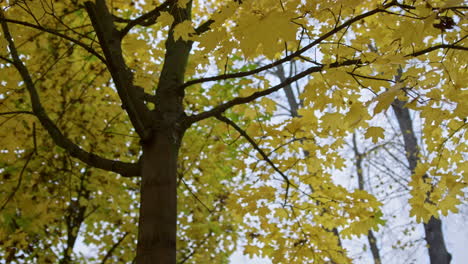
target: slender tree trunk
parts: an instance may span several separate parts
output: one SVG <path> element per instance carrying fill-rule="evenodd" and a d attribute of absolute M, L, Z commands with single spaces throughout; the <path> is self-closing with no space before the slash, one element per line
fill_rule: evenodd
<path fill-rule="evenodd" d="M 292 117 L 299 117 L 298 111 L 300 106 L 293 91 L 291 84 L 287 84 L 283 89 L 285 93 L 289 106 L 290 113 Z M 284 65 L 280 65 L 275 68 L 277 69 L 276 70 L 275 75 L 279 78 L 281 82 L 283 82 L 287 80 L 286 74 L 284 70 Z M 337 238 L 338 242 L 338 244 L 341 248 L 342 244 L 342 243 L 338 229 L 335 227 L 330 230 L 326 229 L 328 232 L 332 232 Z M 308 151 L 304 150 L 304 154 L 307 158 L 310 154 Z M 313 188 L 310 184 L 309 187 L 312 192 L 314 192 Z M 329 262 L 332 264 L 336 264 L 333 260 Z"/>
<path fill-rule="evenodd" d="M 406 154 L 410 170 L 414 173 L 418 160 L 419 149 L 414 131 L 412 126 L 412 122 L 409 111 L 404 105 L 406 103 L 396 99 L 392 105 L 395 114 L 397 119 L 403 136 Z M 434 217 L 431 217 L 428 223 L 424 223 L 425 237 L 428 247 L 429 255 L 431 264 L 449 264 L 451 261 L 451 255 L 447 250 L 444 240 L 441 220 Z"/>
<path fill-rule="evenodd" d="M 358 187 L 360 190 L 364 190 L 364 178 L 363 171 L 362 167 L 363 153 L 360 153 L 358 149 L 356 140 L 356 136 L 357 135 L 353 134 L 353 148 L 355 156 L 356 162 L 356 168 L 358 179 Z M 382 264 L 379 249 L 377 245 L 377 240 L 372 230 L 369 230 L 367 236 L 368 241 L 373 258 L 375 264 Z"/>
<path fill-rule="evenodd" d="M 291 84 L 287 84 L 283 89 L 285 93 L 288 103 L 290 107 L 290 112 L 292 117 L 298 117 L 298 113 L 299 105 L 294 94 Z M 277 66 L 275 74 L 280 80 L 282 82 L 286 81 L 287 78 L 285 74 L 284 67 L 283 65 L 278 65 L 280 66 Z"/>

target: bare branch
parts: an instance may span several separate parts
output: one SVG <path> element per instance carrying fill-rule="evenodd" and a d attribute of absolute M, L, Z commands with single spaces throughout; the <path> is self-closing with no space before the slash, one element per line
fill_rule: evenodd
<path fill-rule="evenodd" d="M 38 118 L 43 127 L 46 129 L 56 145 L 67 150 L 70 154 L 72 156 L 91 166 L 109 171 L 112 171 L 120 174 L 125 177 L 136 176 L 140 175 L 139 165 L 134 163 L 129 163 L 106 159 L 99 156 L 93 153 L 88 152 L 82 149 L 64 136 L 45 111 L 40 101 L 39 95 L 35 87 L 34 83 L 28 70 L 19 57 L 19 55 L 10 32 L 2 10 L 0 10 L 0 18 L 1 24 L 4 34 L 4 38 L 7 40 L 12 59 L 13 59 L 13 64 L 21 76 L 29 93 L 34 115 Z"/>

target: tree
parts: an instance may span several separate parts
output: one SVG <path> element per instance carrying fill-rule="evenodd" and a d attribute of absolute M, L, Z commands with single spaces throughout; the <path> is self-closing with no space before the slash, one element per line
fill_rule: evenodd
<path fill-rule="evenodd" d="M 418 111 L 424 118 L 426 159 L 416 166 L 411 184 L 413 215 L 424 221 L 455 209 L 466 183 L 466 165 L 462 164 L 466 132 L 466 62 L 462 59 L 466 49 L 464 1 L 271 1 L 130 1 L 106 0 L 32 1 L 24 0 L 3 2 L 0 18 L 2 33 L 0 52 L 2 80 L 2 178 L 2 205 L 4 254 L 9 259 L 45 257 L 33 247 L 57 247 L 49 250 L 47 260 L 68 262 L 81 224 L 101 236 L 108 253 L 103 256 L 102 263 L 113 256 L 131 262 L 131 236 L 138 241 L 136 263 L 172 263 L 197 260 L 197 255 L 222 260 L 227 256 L 211 248 L 233 249 L 226 243 L 243 231 L 248 239 L 247 254 L 269 255 L 276 263 L 308 261 L 346 263 L 351 261 L 332 230 L 339 229 L 342 236 L 365 234 L 382 223 L 378 200 L 363 190 L 349 191 L 332 182 L 330 170 L 344 168 L 343 158 L 334 151 L 343 146 L 345 135 L 356 128 L 367 129 L 366 136 L 375 142 L 384 137 L 384 129 L 367 124 L 372 117 L 388 108 L 395 98 L 410 102 L 404 106 Z M 306 77 L 311 77 L 302 95 L 303 105 L 295 118 L 278 121 L 270 119 L 276 106 L 268 96 Z M 301 61 L 307 68 L 273 85 L 266 72 L 291 61 Z M 43 239 L 54 230 L 63 230 L 60 223 L 44 224 L 66 211 L 67 242 Z M 397 85 L 389 86 L 398 67 L 406 69 Z M 139 210 L 138 235 L 131 228 L 135 210 Z M 268 62 L 261 67 L 247 62 L 260 58 Z M 36 245 L 25 242 L 32 237 L 45 243 Z M 191 208 L 186 197 L 195 199 L 198 205 Z M 99 222 L 107 220 L 116 226 L 100 226 Z M 373 95 L 362 98 L 365 89 Z"/>

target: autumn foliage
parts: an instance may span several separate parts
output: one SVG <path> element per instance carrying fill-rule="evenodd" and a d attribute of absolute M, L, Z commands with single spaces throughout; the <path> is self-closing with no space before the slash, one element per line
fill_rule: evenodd
<path fill-rule="evenodd" d="M 466 2 L 459 0 L 440 1 L 436 0 L 309 0 L 178 1 L 74 0 L 0 0 L 0 204 L 0 257 L 21 263 L 125 263 L 199 263 L 226 263 L 240 240 L 245 240 L 245 255 L 269 257 L 274 263 L 352 263 L 353 259 L 342 245 L 340 239 L 363 235 L 385 224 L 381 201 L 365 190 L 345 188 L 332 179 L 354 164 L 341 154 L 351 134 L 361 130 L 365 143 L 378 145 L 388 139 L 388 128 L 378 120 L 398 102 L 421 118 L 417 165 L 409 180 L 411 215 L 421 222 L 455 211 L 465 197 L 463 191 L 467 183 L 467 133 L 468 99 Z M 294 83 L 299 105 L 296 115 L 284 112 L 277 92 Z M 91 255 L 81 255 L 75 250 L 78 243 L 92 247 Z M 288 76 L 280 81 L 272 74 L 277 67 L 284 67 Z"/>

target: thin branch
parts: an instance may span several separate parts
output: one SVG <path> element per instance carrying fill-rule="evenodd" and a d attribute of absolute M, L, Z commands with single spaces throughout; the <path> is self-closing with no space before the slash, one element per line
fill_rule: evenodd
<path fill-rule="evenodd" d="M 468 51 L 468 47 L 458 46 L 457 46 L 453 44 L 441 44 L 439 45 L 433 46 L 416 52 L 409 54 L 408 54 L 403 57 L 416 57 L 433 51 L 439 49 L 452 49 Z M 463 39 L 467 37 L 466 35 Z"/>
<path fill-rule="evenodd" d="M 289 78 L 277 85 L 268 89 L 254 93 L 246 97 L 238 97 L 212 108 L 213 109 L 198 114 L 187 117 L 186 122 L 190 124 L 222 113 L 228 109 L 236 105 L 248 103 L 257 99 L 275 92 L 296 81 L 312 73 L 321 71 L 325 69 L 354 65 L 361 65 L 367 63 L 357 59 L 353 60 L 348 60 L 341 62 L 337 62 L 326 65 L 311 67 L 304 71 L 296 75 Z M 468 50 L 468 47 L 457 46 L 453 44 L 441 44 L 403 56 L 406 57 L 416 57 L 433 51 L 439 49 L 445 49 L 443 48 L 451 49 Z M 227 74 L 230 75 L 235 75 L 240 74 L 239 77 L 243 76 L 241 72 L 236 74 Z M 455 42 L 456 44 L 468 36 L 465 37 Z M 351 75 L 354 77 L 355 74 Z"/>
<path fill-rule="evenodd" d="M 195 254 L 198 249 L 200 249 L 203 244 L 211 237 L 212 233 L 211 231 L 202 241 L 195 246 L 193 250 L 191 250 L 191 252 L 182 258 L 183 259 L 176 264 L 183 264 L 188 260 Z"/>
<path fill-rule="evenodd" d="M 197 79 L 191 80 L 183 84 L 181 88 L 185 88 L 192 85 L 205 82 L 215 81 L 248 76 L 251 75 L 256 74 L 292 60 L 310 49 L 338 32 L 343 29 L 347 28 L 352 24 L 365 18 L 384 11 L 384 10 L 397 4 L 397 1 L 392 1 L 392 2 L 383 6 L 383 7 L 374 9 L 370 11 L 357 16 L 345 22 L 339 26 L 328 32 L 324 34 L 309 44 L 295 52 L 292 53 L 284 58 L 271 63 L 253 70 L 248 71 L 229 74 L 225 74 L 216 76 Z"/>
<path fill-rule="evenodd" d="M 246 139 L 252 146 L 262 157 L 279 175 L 283 178 L 287 185 L 286 186 L 285 200 L 284 205 L 286 205 L 286 203 L 288 196 L 289 188 L 292 184 L 288 177 L 276 166 L 268 156 L 258 145 L 246 132 L 235 123 L 231 120 L 219 114 L 220 115 L 216 115 L 216 118 L 232 127 Z"/>
<path fill-rule="evenodd" d="M 89 46 L 82 42 L 66 35 L 58 32 L 54 30 L 50 29 L 37 25 L 26 22 L 6 18 L 2 15 L 0 18 L 0 22 L 4 22 L 3 21 L 20 25 L 32 28 L 55 35 L 62 38 L 74 43 L 87 51 L 98 58 L 100 60 L 105 63 L 107 63 L 106 62 L 105 58 L 96 51 Z"/>
<path fill-rule="evenodd" d="M 33 112 L 29 111 L 12 111 L 8 112 L 2 112 L 1 111 L 0 116 L 7 115 L 12 115 L 23 114 L 36 115 Z"/>
<path fill-rule="evenodd" d="M 176 0 L 168 0 L 163 3 L 151 11 L 140 16 L 134 19 L 129 21 L 127 25 L 120 31 L 120 38 L 122 38 L 126 35 L 127 35 L 130 30 L 137 25 L 146 26 L 150 26 L 154 24 L 159 16 L 160 16 L 160 12 L 165 9 Z M 121 21 L 123 20 L 116 19 L 116 21 Z M 114 18 L 115 20 L 115 16 L 113 16 Z"/>
<path fill-rule="evenodd" d="M 216 21 L 210 18 L 206 21 L 202 23 L 196 28 L 195 29 L 196 34 L 199 35 L 200 35 L 209 30 L 210 30 L 210 26 Z M 241 1 L 238 1 L 234 0 L 234 2 L 238 2 L 239 6 L 241 3 Z M 218 13 L 220 12 L 219 10 Z"/>
<path fill-rule="evenodd" d="M 111 247 L 101 262 L 101 264 L 105 264 L 106 262 L 112 255 L 115 250 L 127 236 L 129 233 L 130 232 L 125 232 L 123 236 Z"/>
<path fill-rule="evenodd" d="M 0 59 L 1 59 L 8 63 L 13 64 L 13 61 L 8 58 L 5 57 L 0 55 Z"/>
<path fill-rule="evenodd" d="M 268 89 L 253 93 L 249 96 L 245 97 L 239 97 L 232 99 L 232 100 L 214 107 L 210 110 L 203 112 L 199 114 L 190 116 L 185 119 L 188 125 L 204 119 L 218 115 L 222 113 L 228 109 L 236 105 L 248 103 L 253 101 L 259 98 L 270 94 L 275 92 L 296 81 L 312 73 L 317 72 L 324 70 L 325 66 L 314 66 L 316 67 L 311 67 L 304 71 L 292 77 L 287 78 L 279 84 Z M 329 64 L 327 68 L 334 68 L 359 64 L 362 64 L 361 60 L 349 60 L 338 63 Z"/>
<path fill-rule="evenodd" d="M 47 114 L 40 101 L 39 95 L 36 89 L 31 76 L 27 68 L 23 63 L 20 58 L 4 16 L 3 10 L 0 10 L 0 18 L 1 24 L 4 34 L 4 38 L 7 40 L 11 56 L 13 60 L 13 64 L 21 76 L 29 93 L 34 115 L 38 118 L 43 127 L 46 129 L 56 145 L 67 150 L 70 154 L 72 156 L 91 166 L 109 171 L 112 171 L 120 174 L 125 177 L 135 176 L 140 175 L 139 165 L 134 163 L 129 163 L 106 159 L 99 156 L 93 153 L 87 152 L 72 142 L 71 140 L 64 136 Z"/>
<path fill-rule="evenodd" d="M 13 197 L 14 197 L 16 193 L 19 189 L 21 185 L 24 172 L 32 157 L 36 151 L 35 149 L 29 153 L 26 159 L 26 161 L 19 175 L 18 181 L 16 185 L 8 197 L 0 208 L 0 211 L 2 211 Z"/>
<path fill-rule="evenodd" d="M 196 34 L 199 35 L 200 35 L 209 30 L 211 25 L 216 21 L 210 19 L 203 23 L 195 29 Z"/>
<path fill-rule="evenodd" d="M 186 187 L 193 197 L 210 213 L 212 213 L 214 210 L 211 209 L 202 201 L 201 200 L 193 191 L 190 187 L 185 181 L 183 178 L 180 178 L 182 182 Z"/>
<path fill-rule="evenodd" d="M 356 138 L 356 133 L 353 133 L 352 141 L 353 143 L 353 150 L 355 155 L 355 159 L 356 171 L 358 178 L 358 188 L 361 190 L 365 190 L 364 185 L 364 177 L 362 168 L 362 164 L 364 156 L 364 153 L 359 152 L 357 143 Z M 381 264 L 381 259 L 379 249 L 377 245 L 377 241 L 373 232 L 370 228 L 367 234 L 368 242 L 370 246 L 374 261 L 374 264 Z"/>
<path fill-rule="evenodd" d="M 358 74 L 351 72 L 346 72 L 349 74 L 353 76 L 359 77 L 365 79 L 375 80 L 388 82 L 395 83 L 395 81 L 390 79 L 380 78 L 372 76 L 367 76 Z"/>

